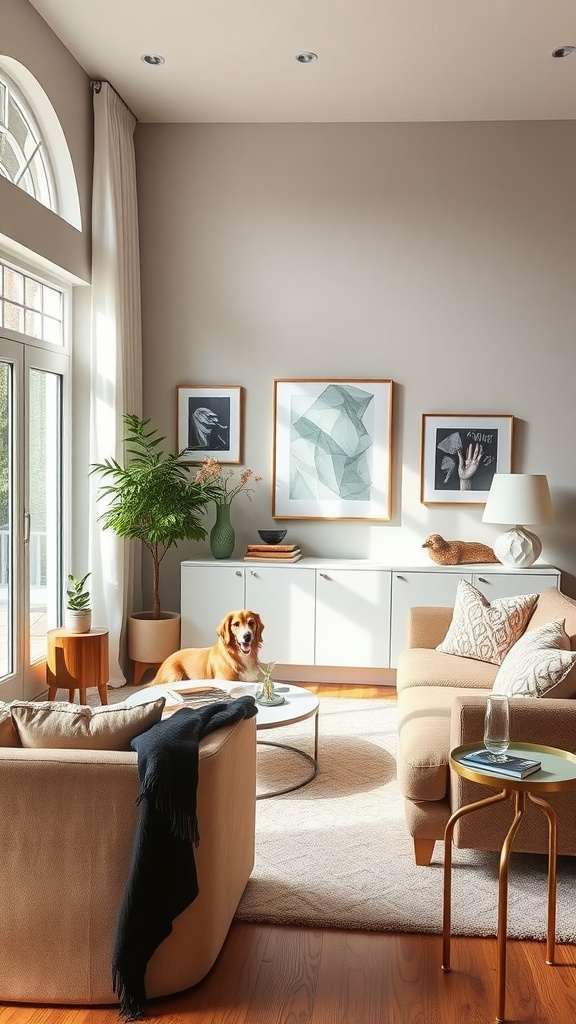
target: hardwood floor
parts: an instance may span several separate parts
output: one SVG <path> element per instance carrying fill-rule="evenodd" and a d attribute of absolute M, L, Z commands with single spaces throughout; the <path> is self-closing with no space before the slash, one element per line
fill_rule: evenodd
<path fill-rule="evenodd" d="M 494 939 L 454 938 L 452 946 L 452 972 L 441 973 L 441 936 L 344 931 L 261 926 L 234 921 L 215 967 L 199 985 L 183 994 L 151 1002 L 147 1020 L 164 1024 L 419 1024 L 489 1024 L 494 1021 L 496 944 Z M 545 943 L 509 941 L 508 950 L 507 1020 L 528 1024 L 568 1024 L 576 1019 L 576 946 L 557 947 L 558 964 L 552 967 L 545 965 Z M 0 1024 L 118 1024 L 117 1007 L 79 1008 L 0 1005 Z M 320 685 L 308 687 L 325 695 L 392 699 L 396 692 L 378 687 Z"/>

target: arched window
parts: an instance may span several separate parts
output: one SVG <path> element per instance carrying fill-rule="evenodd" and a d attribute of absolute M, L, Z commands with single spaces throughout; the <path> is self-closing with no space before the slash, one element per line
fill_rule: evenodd
<path fill-rule="evenodd" d="M 78 191 L 72 161 L 61 124 L 47 95 L 33 75 L 18 61 L 5 55 L 0 55 L 0 174 L 25 191 L 78 229 L 82 228 Z"/>
<path fill-rule="evenodd" d="M 47 207 L 57 212 L 59 207 L 49 155 L 35 118 L 16 86 L 0 73 L 0 173 Z"/>

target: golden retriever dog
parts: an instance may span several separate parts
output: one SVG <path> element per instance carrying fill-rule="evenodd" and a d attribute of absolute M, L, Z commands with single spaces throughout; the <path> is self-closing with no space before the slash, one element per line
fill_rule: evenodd
<path fill-rule="evenodd" d="M 247 608 L 229 613 L 217 628 L 218 642 L 211 647 L 182 649 L 169 656 L 161 665 L 155 677 L 149 685 L 163 685 L 189 679 L 219 679 L 244 682 L 255 682 L 259 679 L 258 662 L 258 654 L 262 645 L 263 623 L 259 615 Z"/>

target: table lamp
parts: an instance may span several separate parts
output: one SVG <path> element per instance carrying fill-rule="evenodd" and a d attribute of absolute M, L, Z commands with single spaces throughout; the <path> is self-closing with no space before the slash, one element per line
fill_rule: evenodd
<path fill-rule="evenodd" d="M 526 524 L 553 524 L 554 515 L 547 478 L 544 474 L 500 474 L 496 473 L 493 478 L 482 518 L 483 522 L 503 524 L 507 523 Z M 523 525 L 517 525 L 497 537 L 493 550 L 501 563 L 519 568 L 526 568 L 532 565 L 540 555 L 542 548 L 541 540 Z"/>

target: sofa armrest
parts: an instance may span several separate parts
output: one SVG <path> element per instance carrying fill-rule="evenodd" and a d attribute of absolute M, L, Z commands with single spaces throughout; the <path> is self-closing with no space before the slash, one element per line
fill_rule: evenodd
<path fill-rule="evenodd" d="M 407 642 L 407 648 L 433 649 L 437 647 L 445 637 L 452 620 L 453 607 L 429 606 L 414 606 L 408 609 Z"/>
<path fill-rule="evenodd" d="M 534 698 L 528 697 L 510 699 L 510 729 L 511 741 L 536 743 L 576 752 L 576 699 Z M 482 741 L 483 735 L 486 695 L 482 696 L 471 694 L 458 696 L 454 700 L 451 715 L 450 749 L 462 744 Z"/>

